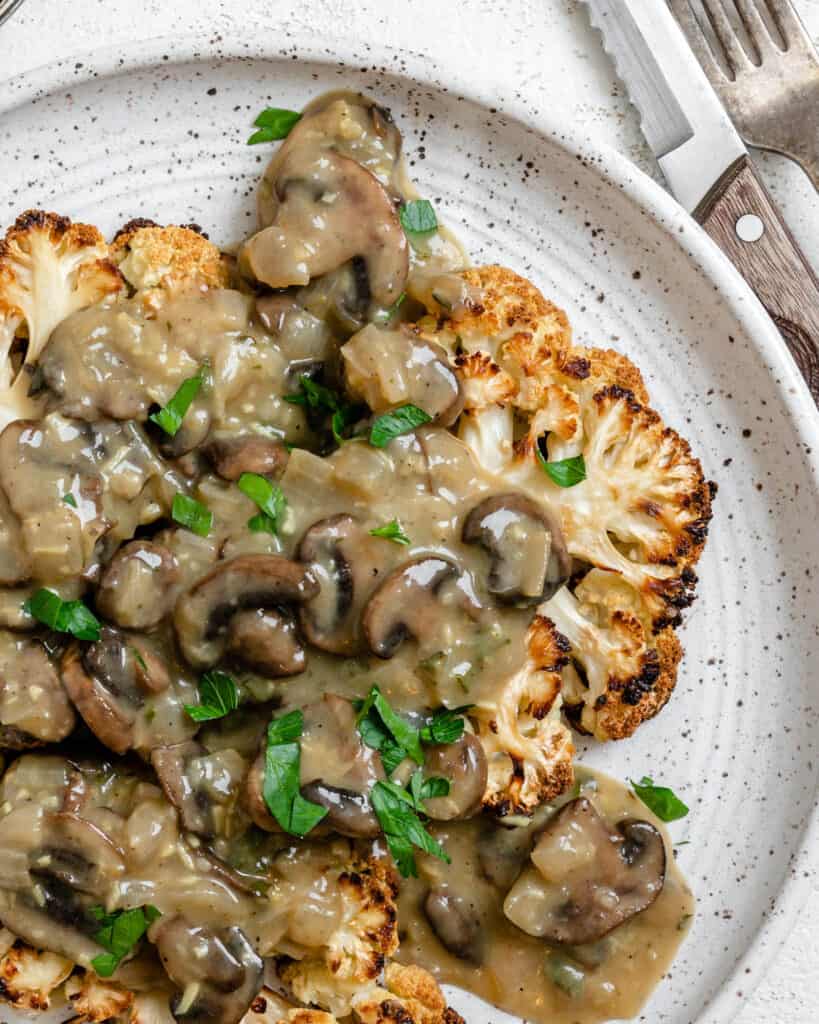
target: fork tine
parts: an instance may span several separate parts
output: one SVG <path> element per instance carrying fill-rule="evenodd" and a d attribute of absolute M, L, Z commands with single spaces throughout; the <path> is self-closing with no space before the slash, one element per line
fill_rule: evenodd
<path fill-rule="evenodd" d="M 750 39 L 761 58 L 762 58 L 776 48 L 767 26 L 759 11 L 756 0 L 733 0 Z"/>
<path fill-rule="evenodd" d="M 809 50 L 812 51 L 812 44 L 809 36 L 801 20 L 789 0 L 767 0 L 768 6 L 780 31 L 788 49 L 798 42 L 806 44 Z"/>
<path fill-rule="evenodd" d="M 728 65 L 734 76 L 744 70 L 750 65 L 750 61 L 741 44 L 723 6 L 722 0 L 702 0 L 702 4 L 711 23 L 712 27 L 724 50 Z"/>
<path fill-rule="evenodd" d="M 717 60 L 690 6 L 690 0 L 669 0 L 671 10 L 687 39 L 688 43 L 709 79 L 715 88 L 720 88 L 727 82 L 727 76 Z"/>

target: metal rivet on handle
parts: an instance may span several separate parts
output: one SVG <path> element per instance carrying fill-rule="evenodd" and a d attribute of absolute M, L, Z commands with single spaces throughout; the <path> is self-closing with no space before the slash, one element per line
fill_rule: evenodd
<path fill-rule="evenodd" d="M 757 216 L 753 214 L 745 214 L 736 221 L 735 230 L 738 237 L 745 242 L 754 242 L 760 239 L 764 233 L 765 229 L 763 221 Z"/>

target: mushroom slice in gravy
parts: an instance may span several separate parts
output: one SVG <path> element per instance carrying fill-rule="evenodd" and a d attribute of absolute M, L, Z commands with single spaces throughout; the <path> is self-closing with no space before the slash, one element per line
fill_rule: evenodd
<path fill-rule="evenodd" d="M 480 545 L 489 554 L 490 566 L 487 578 L 487 589 L 503 602 L 534 604 L 549 598 L 570 576 L 572 562 L 556 518 L 524 495 L 511 493 L 492 496 L 484 500 L 470 512 L 464 522 L 462 536 L 465 543 Z"/>
<path fill-rule="evenodd" d="M 279 165 L 273 194 L 277 202 L 271 223 L 246 243 L 240 253 L 240 263 L 251 277 L 273 288 L 304 285 L 356 258 L 362 259 L 366 270 L 367 290 L 373 302 L 381 306 L 388 306 L 395 302 L 403 289 L 409 269 L 408 245 L 393 202 L 376 177 L 354 160 L 330 151 L 293 148 Z"/>
<path fill-rule="evenodd" d="M 19 749 L 60 741 L 70 735 L 75 723 L 75 715 L 61 684 L 56 668 L 42 644 L 30 639 L 0 630 L 0 748 Z"/>
<path fill-rule="evenodd" d="M 557 943 L 576 945 L 595 941 L 648 907 L 659 895 L 665 882 L 666 856 L 663 838 L 648 821 L 625 819 L 610 829 L 587 798 L 581 797 L 562 808 L 547 825 L 531 854 L 533 868 L 528 868 L 515 883 L 504 901 L 504 912 L 510 920 L 525 932 Z"/>
<path fill-rule="evenodd" d="M 225 652 L 228 642 L 226 634 L 235 615 L 244 609 L 274 608 L 281 605 L 302 603 L 317 594 L 318 586 L 304 566 L 294 561 L 275 555 L 245 555 L 220 563 L 178 599 L 174 615 L 177 636 L 183 653 L 191 665 L 202 668 L 215 664 Z"/>
<path fill-rule="evenodd" d="M 299 607 L 300 620 L 305 636 L 314 647 L 335 654 L 356 654 L 362 651 L 361 614 L 365 598 L 385 566 L 384 544 L 372 537 L 357 519 L 347 514 L 339 514 L 318 521 L 307 530 L 300 543 L 298 551 L 300 560 L 306 564 L 318 585 L 318 592 Z"/>

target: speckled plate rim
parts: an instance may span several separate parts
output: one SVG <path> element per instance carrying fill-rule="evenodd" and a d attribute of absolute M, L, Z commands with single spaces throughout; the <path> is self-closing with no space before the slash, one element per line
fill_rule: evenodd
<path fill-rule="evenodd" d="M 543 114 L 529 112 L 522 97 L 513 97 L 483 69 L 477 82 L 451 66 L 444 68 L 420 52 L 360 43 L 340 35 L 331 39 L 287 29 L 285 47 L 269 47 L 247 40 L 259 37 L 248 23 L 247 36 L 224 32 L 155 37 L 78 53 L 5 80 L 0 103 L 0 117 L 39 98 L 89 81 L 152 67 L 201 60 L 291 60 L 295 57 L 335 68 L 372 69 L 374 62 L 386 72 L 489 108 L 500 121 L 516 121 L 591 166 L 605 182 L 621 191 L 668 236 L 712 283 L 769 368 L 772 387 L 778 392 L 794 431 L 802 443 L 813 480 L 813 498 L 819 512 L 819 412 L 780 335 L 761 303 L 735 268 L 688 213 L 652 179 L 614 149 Z M 752 993 L 786 939 L 805 900 L 812 872 L 819 869 L 819 792 L 817 788 L 813 812 L 805 822 L 788 878 L 783 884 L 763 924 L 699 1016 L 697 1024 L 729 1024 L 744 1005 L 736 998 L 735 983 L 740 978 L 745 999 Z M 815 550 L 819 561 L 819 535 Z"/>

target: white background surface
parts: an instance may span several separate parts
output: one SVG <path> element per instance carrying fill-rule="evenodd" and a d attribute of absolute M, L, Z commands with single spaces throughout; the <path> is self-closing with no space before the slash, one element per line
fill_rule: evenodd
<path fill-rule="evenodd" d="M 179 32 L 244 29 L 257 41 L 267 35 L 275 46 L 284 23 L 318 35 L 329 46 L 334 35 L 423 51 L 445 69 L 449 64 L 495 85 L 500 106 L 504 95 L 519 95 L 533 111 L 550 109 L 620 150 L 653 176 L 658 176 L 640 135 L 638 123 L 577 0 L 357 0 L 241 0 L 141 0 L 30 0 L 0 32 L 0 93 L 5 78 L 53 60 L 109 44 Z M 749 997 L 737 1024 L 816 1024 L 819 1019 L 819 891 L 817 887 L 788 943 L 758 991 Z M 819 266 L 819 200 L 800 171 L 782 159 L 764 154 L 758 161 L 767 183 L 782 206 L 790 226 L 814 262 Z M 796 0 L 814 38 L 819 40 L 819 0 Z"/>

